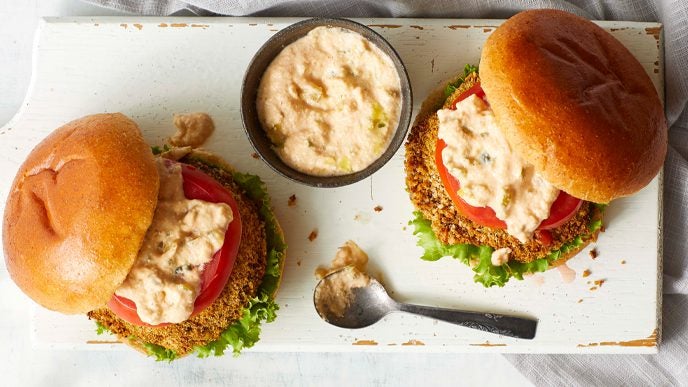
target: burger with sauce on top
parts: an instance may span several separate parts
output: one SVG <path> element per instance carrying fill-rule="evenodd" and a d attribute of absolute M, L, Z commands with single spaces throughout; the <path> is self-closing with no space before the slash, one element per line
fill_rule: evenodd
<path fill-rule="evenodd" d="M 167 149 L 156 157 L 144 141 L 137 125 L 123 114 L 97 114 L 73 121 L 57 129 L 33 149 L 17 173 L 6 204 L 3 228 L 4 255 L 11 278 L 32 299 L 48 309 L 69 314 L 84 313 L 97 322 L 99 331 L 111 331 L 124 342 L 161 360 L 169 360 L 194 352 L 200 356 L 221 355 L 229 346 L 235 353 L 257 342 L 261 322 L 273 320 L 278 307 L 274 301 L 283 266 L 286 248 L 281 230 L 272 212 L 265 187 L 258 177 L 237 172 L 219 158 L 204 152 L 187 148 Z"/>
<path fill-rule="evenodd" d="M 475 273 L 474 280 L 486 286 L 503 286 L 511 278 L 523 279 L 524 274 L 544 271 L 565 262 L 596 238 L 601 228 L 604 207 L 610 200 L 632 194 L 647 185 L 661 169 L 667 149 L 667 128 L 662 106 L 654 86 L 642 66 L 622 44 L 594 23 L 566 12 L 551 10 L 534 10 L 520 13 L 505 22 L 489 36 L 482 51 L 480 67 L 466 66 L 465 73 L 426 99 L 409 135 L 406 147 L 407 188 L 417 212 L 413 223 L 420 246 L 425 249 L 424 259 L 434 260 L 450 255 L 470 266 Z"/>

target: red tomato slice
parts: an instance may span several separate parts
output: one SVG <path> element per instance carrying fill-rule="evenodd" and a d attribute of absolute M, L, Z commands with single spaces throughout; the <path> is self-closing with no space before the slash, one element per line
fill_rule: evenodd
<path fill-rule="evenodd" d="M 225 203 L 229 205 L 233 214 L 233 218 L 227 229 L 223 246 L 215 253 L 211 261 L 205 265 L 201 278 L 201 285 L 191 317 L 196 315 L 212 303 L 220 294 L 224 288 L 230 276 L 238 251 L 241 238 L 242 226 L 237 204 L 229 191 L 214 179 L 192 166 L 180 163 L 182 168 L 183 186 L 184 192 L 187 199 L 197 199 L 215 203 Z M 151 325 L 141 321 L 137 313 L 135 303 L 127 298 L 113 295 L 107 306 L 120 317 L 131 324 L 147 326 Z M 159 327 L 170 324 L 164 323 L 154 326 Z"/>
<path fill-rule="evenodd" d="M 503 221 L 496 217 L 494 210 L 488 207 L 476 207 L 472 206 L 463 200 L 458 194 L 460 184 L 453 175 L 451 175 L 443 163 L 442 156 L 442 150 L 446 147 L 446 143 L 441 139 L 438 138 L 436 145 L 435 160 L 440 177 L 447 192 L 460 213 L 467 217 L 479 225 L 496 228 L 505 229 L 506 225 Z M 538 230 L 545 230 L 555 228 L 561 225 L 571 218 L 581 206 L 582 200 L 576 198 L 561 190 L 559 194 L 550 209 L 550 216 L 539 224 Z M 479 83 L 473 86 L 457 97 L 452 103 L 452 108 L 456 109 L 456 104 L 473 94 L 481 98 L 486 101 L 484 92 Z"/>
<path fill-rule="evenodd" d="M 484 102 L 489 104 L 486 98 L 484 91 L 481 87 L 480 83 L 476 83 L 470 88 L 465 91 L 461 94 L 452 102 L 451 107 L 452 109 L 456 109 L 456 105 L 463 100 L 474 94 L 478 97 L 484 100 Z"/>

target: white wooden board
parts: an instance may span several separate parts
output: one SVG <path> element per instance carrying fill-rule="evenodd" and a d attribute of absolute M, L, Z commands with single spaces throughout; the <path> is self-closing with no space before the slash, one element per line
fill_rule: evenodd
<path fill-rule="evenodd" d="M 19 114 L 0 131 L 0 197 L 6 198 L 14 173 L 33 146 L 53 129 L 77 117 L 96 112 L 123 112 L 137 120 L 150 144 L 158 144 L 172 133 L 171 117 L 174 112 L 205 111 L 212 115 L 218 128 L 207 145 L 241 170 L 260 175 L 267 183 L 289 244 L 288 259 L 278 300 L 281 306 L 277 322 L 263 326 L 262 340 L 252 351 L 358 351 L 608 353 L 656 353 L 660 335 L 661 287 L 661 182 L 659 178 L 633 197 L 617 200 L 607 209 L 606 229 L 595 246 L 600 256 L 593 261 L 586 250 L 568 264 L 577 273 L 575 281 L 565 284 L 557 269 L 520 281 L 511 281 L 506 287 L 486 289 L 473 283 L 471 270 L 448 257 L 436 262 L 422 262 L 411 227 L 407 227 L 413 210 L 404 187 L 403 148 L 375 176 L 345 188 L 319 190 L 292 183 L 272 172 L 262 161 L 251 157 L 253 151 L 242 130 L 239 111 L 240 84 L 249 59 L 271 34 L 300 19 L 229 18 L 76 18 L 46 19 L 41 23 L 35 45 L 33 76 L 29 92 Z M 392 315 L 370 328 L 346 331 L 320 321 L 312 306 L 315 267 L 329 263 L 338 246 L 348 239 L 356 240 L 371 256 L 371 272 L 380 276 L 394 297 L 401 301 L 533 316 L 540 320 L 536 339 L 529 341 L 496 336 L 418 317 L 400 314 Z M 405 60 L 412 83 L 416 110 L 426 93 L 470 63 L 477 63 L 484 40 L 501 21 L 483 20 L 359 19 L 386 37 Z M 93 323 L 82 316 L 64 316 L 36 307 L 27 297 L 25 306 L 34 308 L 33 323 L 27 330 L 36 346 L 75 349 L 121 349 L 108 338 L 95 335 Z M 663 59 L 661 26 L 655 23 L 600 22 L 637 56 L 663 97 Z M 297 207 L 287 207 L 288 197 L 294 193 L 298 198 Z M 591 290 L 593 280 L 606 280 L 597 290 Z M 318 230 L 318 238 L 311 242 L 307 237 L 314 228 Z M 591 276 L 583 278 L 583 270 L 590 270 Z M 4 269 L 1 279 L 9 280 Z"/>

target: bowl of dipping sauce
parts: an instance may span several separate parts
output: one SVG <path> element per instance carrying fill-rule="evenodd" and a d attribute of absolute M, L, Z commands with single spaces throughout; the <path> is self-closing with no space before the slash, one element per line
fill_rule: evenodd
<path fill-rule="evenodd" d="M 397 52 L 383 37 L 364 25 L 345 19 L 314 18 L 302 21 L 284 28 L 267 41 L 254 56 L 245 74 L 242 86 L 241 114 L 245 131 L 254 148 L 273 170 L 292 180 L 315 187 L 336 187 L 351 184 L 368 177 L 388 162 L 404 141 L 410 122 L 412 110 L 412 93 L 407 71 Z"/>

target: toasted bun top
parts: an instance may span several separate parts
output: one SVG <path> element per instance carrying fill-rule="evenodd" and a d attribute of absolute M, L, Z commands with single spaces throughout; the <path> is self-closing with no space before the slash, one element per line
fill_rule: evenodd
<path fill-rule="evenodd" d="M 3 238 L 5 260 L 11 277 L 26 294 L 44 307 L 64 313 L 83 313 L 106 304 L 116 289 L 124 280 L 134 262 L 156 207 L 159 178 L 151 151 L 144 141 L 136 124 L 122 114 L 98 114 L 75 120 L 54 131 L 33 150 L 18 171 L 8 198 L 4 215 Z"/>
<path fill-rule="evenodd" d="M 576 197 L 593 202 L 604 202 L 636 192 L 650 182 L 662 166 L 667 148 L 667 129 L 663 109 L 653 84 L 641 65 L 622 44 L 593 22 L 565 12 L 552 10 L 536 10 L 519 13 L 500 26 L 488 39 L 482 51 L 480 73 L 483 88 L 499 124 L 511 146 L 538 170 L 541 175 L 554 185 Z"/>

